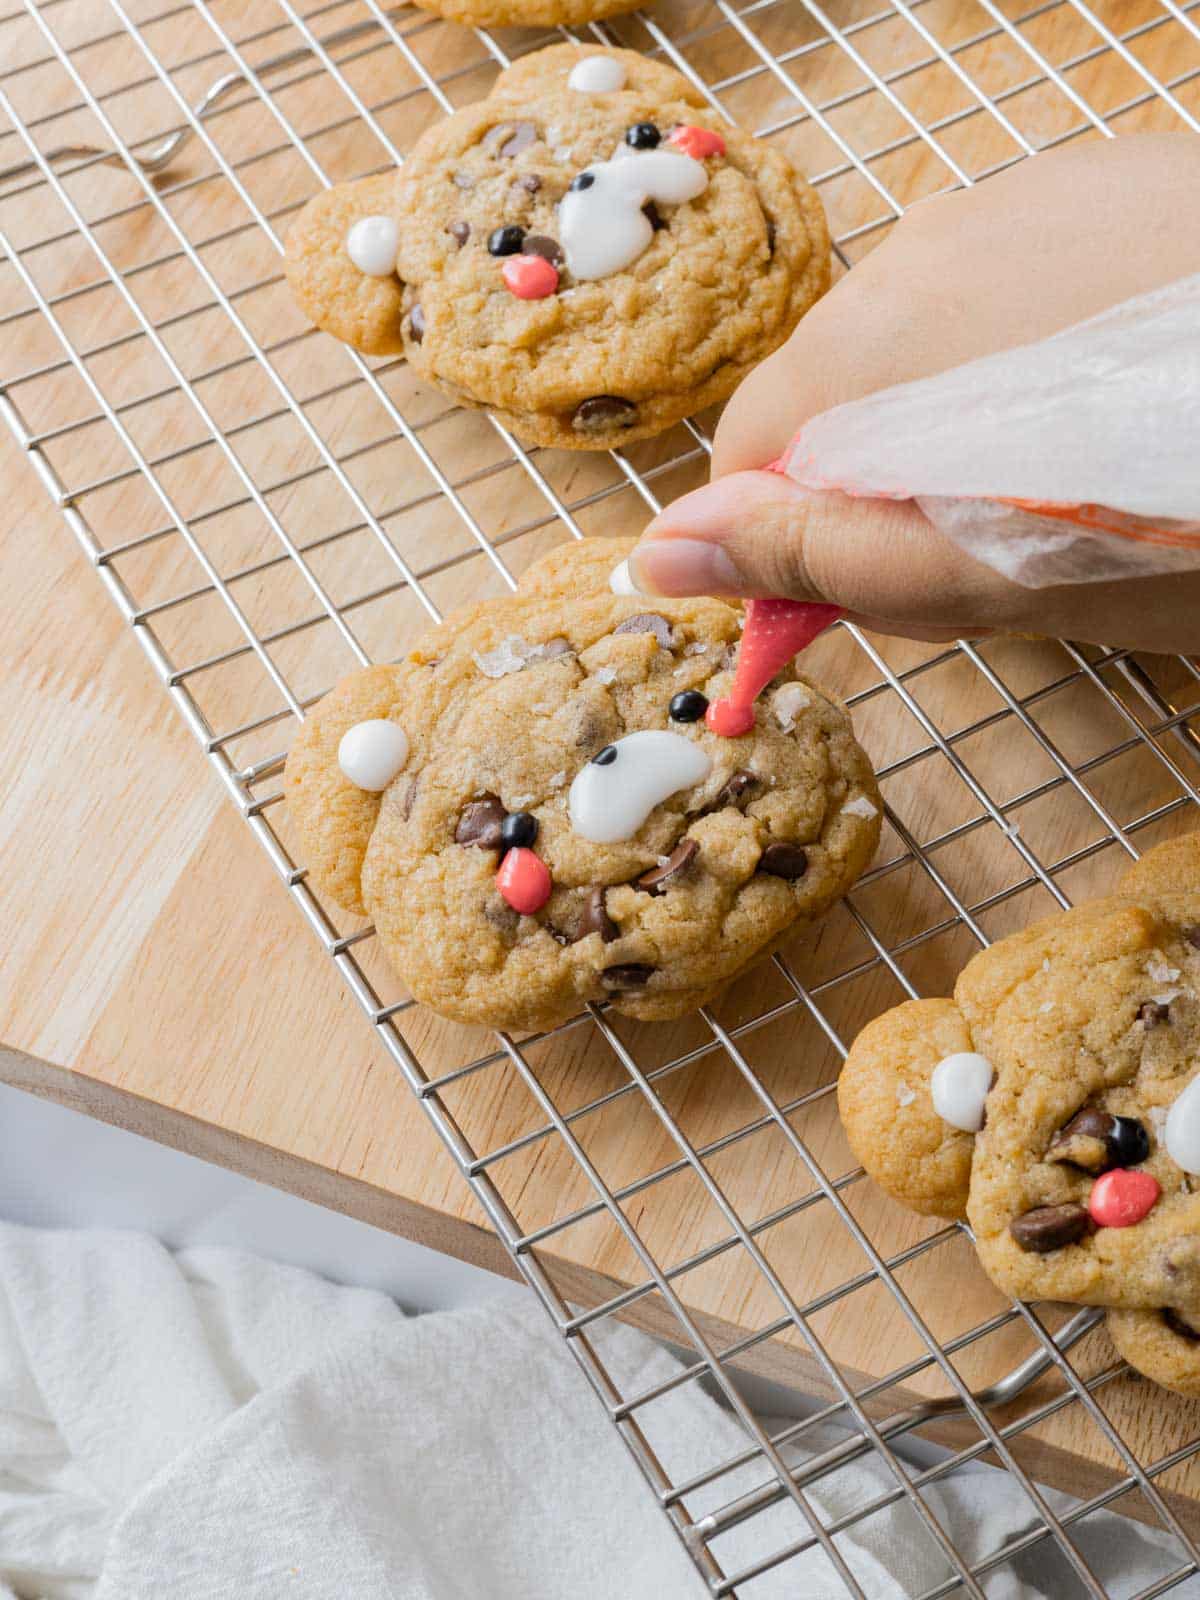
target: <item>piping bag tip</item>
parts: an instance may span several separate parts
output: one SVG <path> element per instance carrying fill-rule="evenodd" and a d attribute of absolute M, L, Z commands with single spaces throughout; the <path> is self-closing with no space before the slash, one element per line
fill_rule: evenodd
<path fill-rule="evenodd" d="M 843 614 L 843 608 L 831 604 L 796 601 L 780 598 L 759 598 L 746 601 L 746 620 L 733 684 L 728 695 L 710 704 L 705 717 L 706 727 L 722 737 L 737 737 L 748 733 L 755 724 L 754 702 L 773 677 L 791 660 Z M 762 470 L 784 473 L 782 455 Z"/>

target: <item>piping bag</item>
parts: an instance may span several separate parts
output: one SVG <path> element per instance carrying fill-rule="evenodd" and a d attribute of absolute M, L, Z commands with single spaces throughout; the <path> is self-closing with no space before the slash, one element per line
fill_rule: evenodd
<path fill-rule="evenodd" d="M 966 553 L 1021 586 L 1035 588 L 1200 569 L 1200 279 L 1200 273 L 1135 298 L 1042 340 L 986 356 L 932 377 L 878 391 L 810 418 L 772 466 L 806 488 L 858 497 L 913 500 L 935 527 Z M 736 737 L 754 725 L 753 699 L 785 663 L 841 614 L 834 606 L 770 599 L 749 601 L 737 672 L 729 696 L 710 705 L 707 720 L 712 731 Z"/>
<path fill-rule="evenodd" d="M 835 605 L 778 598 L 752 598 L 745 603 L 745 623 L 733 682 L 728 695 L 710 703 L 705 715 L 706 727 L 722 737 L 737 737 L 750 731 L 755 722 L 754 701 L 774 676 L 803 649 L 843 614 L 843 608 Z M 784 472 L 783 457 L 763 469 L 770 472 Z"/>

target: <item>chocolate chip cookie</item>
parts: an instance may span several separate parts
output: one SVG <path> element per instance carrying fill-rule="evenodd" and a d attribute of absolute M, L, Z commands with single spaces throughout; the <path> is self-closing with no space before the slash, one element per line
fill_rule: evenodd
<path fill-rule="evenodd" d="M 427 130 L 399 171 L 337 186 L 307 203 L 287 235 L 286 272 L 297 299 L 314 323 L 370 355 L 403 352 L 416 372 L 465 405 L 487 408 L 526 442 L 584 449 L 606 448 L 648 436 L 728 396 L 752 367 L 781 344 L 829 283 L 829 240 L 820 200 L 779 151 L 723 125 L 680 73 L 630 51 L 559 45 L 522 59 L 500 76 L 488 97 Z"/>
<path fill-rule="evenodd" d="M 1112 1335 L 1129 1363 L 1173 1390 L 1200 1393 L 1200 838 L 1200 832 L 1156 847 L 1126 874 L 1117 894 L 1047 919 L 982 951 L 962 970 L 953 999 L 909 1002 L 876 1019 L 854 1042 L 839 1082 L 839 1106 L 850 1143 L 869 1174 L 900 1201 L 923 1213 L 969 1219 L 982 1263 L 993 1281 L 1009 1295 L 1108 1306 Z"/>
<path fill-rule="evenodd" d="M 613 592 L 608 581 L 633 541 L 589 540 L 560 551 L 528 573 L 514 596 L 474 606 L 432 630 L 402 663 L 358 671 L 339 684 L 307 718 L 287 760 L 285 790 L 311 878 L 338 903 L 371 916 L 387 953 L 417 999 L 449 1018 L 510 1028 L 550 1027 L 595 1000 L 642 1019 L 671 1018 L 703 1002 L 793 930 L 822 915 L 862 872 L 876 848 L 881 813 L 874 777 L 843 708 L 788 667 L 764 692 L 753 732 L 723 739 L 704 725 L 707 701 L 728 689 L 739 648 L 741 611 L 712 599 L 653 601 Z"/>

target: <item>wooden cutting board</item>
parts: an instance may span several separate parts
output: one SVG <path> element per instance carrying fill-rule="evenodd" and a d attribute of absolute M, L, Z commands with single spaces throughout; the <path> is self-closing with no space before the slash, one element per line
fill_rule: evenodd
<path fill-rule="evenodd" d="M 0 439 L 0 591 L 7 671 L 0 683 L 0 928 L 0 1077 L 501 1273 L 512 1268 L 431 1128 L 233 806 L 20 449 Z M 930 1331 L 946 1342 L 1005 1310 L 961 1237 L 906 1215 L 856 1175 L 830 1097 L 843 1040 L 906 990 L 944 993 L 977 941 L 953 910 L 963 904 L 989 939 L 1055 907 L 1019 852 L 1025 845 L 1072 900 L 1111 886 L 1128 857 L 1108 818 L 1140 848 L 1196 823 L 1185 787 L 1200 780 L 1195 749 L 1170 731 L 1146 740 L 1135 732 L 1195 703 L 1197 684 L 1178 663 L 1145 658 L 1138 686 L 1095 650 L 1082 663 L 1057 644 L 998 640 L 980 650 L 991 678 L 962 653 L 875 639 L 876 660 L 841 633 L 814 648 L 810 670 L 855 703 L 856 723 L 907 835 L 933 848 L 929 868 L 889 829 L 875 871 L 818 931 L 784 953 L 817 1000 L 819 1019 L 770 964 L 737 983 L 715 1011 L 840 1191 L 872 1243 L 889 1261 L 938 1234 L 895 1270 Z M 647 1070 L 688 1056 L 655 1087 L 796 1301 L 815 1305 L 809 1326 L 857 1388 L 920 1360 L 925 1347 L 826 1200 L 801 1205 L 813 1182 L 703 1022 L 617 1027 Z M 431 1077 L 477 1064 L 443 1095 L 526 1234 L 549 1229 L 538 1256 L 565 1297 L 586 1308 L 643 1283 L 644 1273 L 572 1156 L 488 1035 L 406 1009 L 396 1025 Z M 353 373 L 331 341 L 308 336 L 276 283 L 271 245 L 254 229 L 204 255 L 262 341 L 298 336 L 275 359 L 367 499 L 406 558 L 436 570 L 427 587 L 441 609 L 504 584 L 378 402 L 346 402 Z M 720 1349 L 772 1326 L 782 1305 L 693 1174 L 651 1106 L 635 1089 L 571 1126 L 685 1303 Z M 242 769 L 286 749 L 290 724 L 182 540 L 170 534 L 113 561 L 166 653 L 214 730 L 258 726 L 226 746 Z M 261 517 L 234 506 L 238 485 L 189 404 L 172 386 L 140 338 L 89 365 L 146 452 L 222 574 L 269 561 L 279 548 Z M 567 533 L 483 418 L 455 414 L 393 363 L 382 380 L 476 522 L 516 572 Z M 32 431 L 74 422 L 44 453 L 106 549 L 147 532 L 164 518 L 72 372 L 57 369 L 10 390 Z M 316 539 L 347 521 L 345 497 L 249 365 L 201 385 L 214 416 L 259 482 L 287 480 L 270 502 L 295 538 Z M 845 94 L 840 127 L 905 203 L 945 185 L 947 172 L 837 49 L 812 47 L 788 68 L 814 102 Z M 238 596 L 298 698 L 313 694 L 353 663 L 285 562 L 239 578 Z M 394 656 L 414 638 L 422 614 L 370 537 L 352 533 L 310 557 L 371 655 Z M 1014 1453 L 1037 1479 L 1089 1496 L 1126 1475 L 1121 1453 L 1077 1401 L 1012 1438 Z M 851 261 L 882 236 L 880 197 L 809 118 L 782 136 L 821 189 Z M 541 454 L 537 465 L 586 532 L 638 532 L 647 503 L 610 459 Z M 1146 1465 L 1200 1438 L 1200 1408 L 1124 1375 L 1098 1387 L 1095 1399 Z M 785 119 L 796 101 L 724 21 L 689 46 L 690 61 L 752 126 Z M 567 1029 L 527 1052 L 540 1084 L 565 1114 L 630 1083 L 613 1051 L 590 1025 Z M 945 141 L 974 174 L 1004 162 L 1014 148 L 940 64 L 902 79 L 923 122 L 947 118 Z M 1105 51 L 1076 70 L 1075 85 L 1126 127 L 1172 125 L 1162 105 L 1133 95 L 1127 68 Z M 817 1394 L 829 1385 L 800 1337 L 784 1330 L 749 1346 L 734 1363 Z M 663 500 L 702 478 L 703 455 L 683 430 L 629 454 Z M 193 376 L 245 353 L 219 311 L 202 311 L 172 331 L 173 353 Z M 953 1357 L 970 1383 L 992 1380 L 1033 1346 L 1020 1322 L 1005 1321 Z M 63 327 L 88 350 L 135 325 L 110 289 L 66 301 Z M 62 357 L 58 340 L 34 314 L 6 326 L 0 379 L 9 382 Z M 222 179 L 183 191 L 171 207 L 194 238 L 247 220 Z M 453 82 L 457 104 L 480 92 L 489 77 L 477 44 L 451 27 L 421 24 L 422 56 L 439 71 L 466 53 L 476 66 Z M 23 255 L 47 295 L 94 279 L 97 261 L 75 240 Z M 0 224 L 21 248 L 64 227 L 62 208 L 41 189 L 0 205 Z M 202 299 L 186 262 L 137 277 L 138 301 L 158 320 Z M 1064 133 L 1079 116 L 1043 83 L 1005 103 L 1039 144 Z M 964 48 L 961 61 L 994 94 L 1032 69 L 1002 34 Z M 289 208 L 313 187 L 300 161 L 270 157 L 244 179 L 264 206 Z M 143 207 L 104 238 L 122 268 L 159 257 L 171 241 Z M 881 72 L 928 54 L 899 18 L 853 35 Z M 337 174 L 379 163 L 354 120 L 312 146 Z M 279 133 L 253 104 L 219 124 L 228 150 L 266 149 Z M 75 196 L 91 216 L 136 197 L 127 175 L 101 169 Z M 1059 59 L 1083 47 L 1080 20 L 1057 8 L 1037 25 L 1039 46 Z M 760 35 L 776 52 L 815 36 L 798 6 L 767 11 Z M 948 1385 L 927 1366 L 869 1398 L 880 1415 Z M 437 111 L 427 95 L 398 96 L 385 127 L 403 147 Z M 654 1291 L 631 1297 L 622 1314 L 678 1341 L 672 1312 Z M 302 131 L 333 116 L 325 89 L 311 82 L 284 103 Z M 1197 1471 L 1189 1461 L 1158 1480 L 1197 1531 Z M 965 0 L 943 0 L 939 36 L 971 39 L 983 15 Z M 404 998 L 370 941 L 352 948 L 385 1004 Z M 1147 32 L 1142 58 L 1163 73 L 1179 69 L 1179 34 Z M 354 83 L 369 99 L 396 76 L 392 54 L 358 62 Z M 289 829 L 271 769 L 254 791 L 285 847 Z M 1096 1333 L 1071 1358 L 1087 1374 L 1112 1366 L 1112 1347 Z M 194 53 L 203 24 L 187 19 L 162 47 L 178 60 Z M 36 70 L 21 92 L 68 104 L 59 76 Z M 131 60 L 120 42 L 91 53 L 120 82 Z M 173 118 L 153 88 L 138 109 L 147 131 Z M 0 316 L 30 302 L 5 265 Z M 1004 816 L 999 826 L 953 764 L 962 760 Z M 214 60 L 180 74 L 191 95 L 220 69 Z M 194 148 L 178 171 L 202 179 L 214 163 Z M 1062 1390 L 1054 1378 L 1037 1385 L 1013 1416 Z M 681 36 L 690 12 L 663 8 L 671 36 Z M 963 1444 L 978 1435 L 962 1423 L 936 1434 Z M 904 677 L 913 704 L 899 697 L 880 666 Z M 1145 1516 L 1146 1501 L 1132 1492 L 1116 1508 Z M 52 137 L 86 137 L 69 114 Z M 627 22 L 623 37 L 647 45 L 642 24 Z"/>

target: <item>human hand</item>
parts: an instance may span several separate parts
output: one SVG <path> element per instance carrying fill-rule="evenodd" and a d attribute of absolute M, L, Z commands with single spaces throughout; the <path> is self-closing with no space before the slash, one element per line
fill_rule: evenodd
<path fill-rule="evenodd" d="M 1183 133 L 1134 135 L 1109 142 L 1075 144 L 1024 162 L 984 184 L 919 205 L 807 315 L 788 343 L 747 378 L 725 409 L 715 440 L 711 484 L 669 505 L 650 525 L 631 562 L 637 587 L 651 594 L 777 595 L 836 603 L 869 630 L 937 640 L 995 630 L 1025 631 L 1155 651 L 1194 651 L 1200 647 L 1200 573 L 1027 590 L 972 559 L 937 532 L 912 502 L 854 500 L 839 494 L 813 494 L 780 475 L 757 470 L 780 455 L 805 420 L 837 404 L 1022 343 L 1036 341 L 1110 306 L 1200 270 L 1200 139 Z"/>

